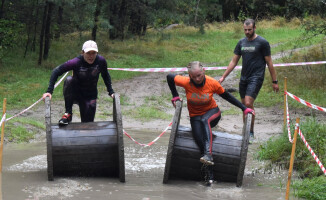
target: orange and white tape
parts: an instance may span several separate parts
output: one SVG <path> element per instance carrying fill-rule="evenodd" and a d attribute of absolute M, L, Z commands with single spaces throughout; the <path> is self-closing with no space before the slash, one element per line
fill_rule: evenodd
<path fill-rule="evenodd" d="M 180 68 L 176 67 L 177 68 L 107 68 L 110 70 L 129 71 L 136 72 L 180 72 L 187 71 L 187 68 L 185 67 Z M 293 63 L 289 63 L 273 64 L 274 67 L 296 66 L 313 65 L 322 64 L 326 64 L 326 61 L 315 61 L 313 62 L 305 62 Z M 223 70 L 227 69 L 227 66 L 219 66 L 215 67 L 204 67 L 205 70 Z M 241 66 L 236 66 L 235 69 L 240 69 L 243 67 Z"/>
<path fill-rule="evenodd" d="M 147 144 L 144 144 L 140 143 L 133 138 L 124 130 L 123 129 L 124 134 L 134 142 L 139 145 L 141 146 L 145 146 L 146 147 L 150 146 L 156 142 L 168 129 L 170 126 L 171 128 L 172 123 L 172 121 L 164 130 L 159 136 L 152 141 Z"/>
<path fill-rule="evenodd" d="M 30 109 L 40 102 L 43 98 L 42 97 L 33 104 L 19 113 L 14 115 L 15 116 L 13 116 L 9 118 L 5 120 L 8 121 L 22 114 Z M 56 88 L 62 81 L 66 76 L 68 73 L 68 72 L 55 84 L 54 88 Z"/>
<path fill-rule="evenodd" d="M 321 162 L 318 158 L 317 156 L 312 149 L 306 140 L 300 129 L 299 130 L 299 134 L 302 140 L 306 146 L 313 157 L 321 169 L 326 176 L 326 170 L 322 163 Z"/>
<path fill-rule="evenodd" d="M 315 160 L 325 175 L 326 175 L 326 170 L 325 168 L 317 156 L 314 152 L 313 150 L 308 143 L 305 138 L 299 127 L 299 124 L 296 124 L 295 127 L 295 129 L 299 129 L 298 133 L 300 136 L 300 137 L 304 143 Z M 288 106 L 287 95 L 286 97 L 286 109 L 287 121 L 288 135 L 290 143 L 293 143 L 293 140 L 291 136 L 290 123 L 289 111 Z M 288 94 L 288 92 L 284 93 L 287 94 Z"/>
<path fill-rule="evenodd" d="M 6 119 L 6 114 L 5 112 L 0 122 L 0 128 L 5 121 Z"/>
<path fill-rule="evenodd" d="M 285 94 L 289 96 L 302 104 L 314 109 L 321 111 L 326 112 L 326 108 L 325 108 L 318 106 L 317 106 L 302 99 L 286 91 Z"/>

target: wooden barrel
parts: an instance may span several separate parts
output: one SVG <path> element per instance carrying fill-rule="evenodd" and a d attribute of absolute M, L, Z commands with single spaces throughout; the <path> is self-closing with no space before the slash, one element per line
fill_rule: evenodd
<path fill-rule="evenodd" d="M 191 128 L 182 126 L 179 126 L 180 117 L 182 106 L 182 102 L 177 102 L 177 105 L 173 121 L 169 143 L 163 183 L 167 183 L 169 179 L 185 179 L 199 181 L 203 179 L 202 171 L 201 169 L 203 165 L 199 160 L 201 156 L 199 149 L 194 140 L 192 135 Z M 235 182 L 239 188 L 242 184 L 248 148 L 249 135 L 251 120 L 251 113 L 246 118 L 242 135 L 243 136 L 220 132 L 213 132 L 213 148 L 212 148 L 214 163 L 213 169 L 214 179 L 220 181 Z"/>
<path fill-rule="evenodd" d="M 51 124 L 51 117 L 50 100 L 46 98 L 46 117 L 47 151 L 48 173 L 48 180 L 53 180 L 53 176 L 97 176 L 118 177 L 121 182 L 125 182 L 125 172 L 124 151 L 123 140 L 122 119 L 120 109 L 119 95 L 117 93 L 115 96 L 113 108 L 113 121 L 92 122 L 82 123 L 71 123 L 66 126 L 58 126 L 58 124 Z"/>

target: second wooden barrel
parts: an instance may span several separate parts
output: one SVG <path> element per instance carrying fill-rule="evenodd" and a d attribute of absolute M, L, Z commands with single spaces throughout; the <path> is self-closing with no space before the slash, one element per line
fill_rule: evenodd
<path fill-rule="evenodd" d="M 178 102 L 172 126 L 168 150 L 163 183 L 167 183 L 169 179 L 185 179 L 199 181 L 203 179 L 202 168 L 203 164 L 198 160 L 201 156 L 199 149 L 193 138 L 190 127 L 179 126 L 180 117 L 182 105 L 181 102 Z M 249 133 L 251 121 L 251 113 L 246 118 L 242 132 L 242 135 L 231 134 L 220 132 L 213 132 L 213 146 L 212 150 L 214 162 L 213 170 L 214 176 L 214 180 L 230 182 L 236 182 L 236 186 L 241 186 L 244 172 L 247 155 L 248 147 Z"/>

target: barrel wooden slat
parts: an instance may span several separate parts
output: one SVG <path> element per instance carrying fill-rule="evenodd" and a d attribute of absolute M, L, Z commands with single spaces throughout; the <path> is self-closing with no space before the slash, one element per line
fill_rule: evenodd
<path fill-rule="evenodd" d="M 123 132 L 123 128 L 121 111 L 120 102 L 120 95 L 117 93 L 115 93 L 114 103 L 113 106 L 114 122 L 116 123 L 117 135 L 118 146 L 119 166 L 119 178 L 120 182 L 125 182 L 125 166 L 124 151 Z"/>
<path fill-rule="evenodd" d="M 65 156 L 59 155 L 53 156 L 53 158 L 55 165 L 59 166 L 59 164 L 66 163 L 72 163 L 74 162 L 78 164 L 85 164 L 87 163 L 91 165 L 93 163 L 111 163 L 112 166 L 116 166 L 117 165 L 113 162 L 111 161 L 117 161 L 116 157 L 112 155 L 101 155 L 97 154 L 93 153 L 95 154 L 73 154 L 63 155 Z"/>
<path fill-rule="evenodd" d="M 239 156 L 230 155 L 222 154 L 213 154 L 214 161 L 215 160 L 217 160 L 222 163 L 233 165 L 239 165 L 240 163 L 240 161 Z M 195 159 L 196 159 L 197 162 L 198 160 L 201 155 L 199 151 L 193 151 L 193 149 L 187 149 L 175 148 L 174 151 L 174 155 L 177 157 L 185 157 Z"/>
<path fill-rule="evenodd" d="M 177 106 L 173 121 L 169 143 L 166 163 L 163 183 L 167 183 L 169 179 L 185 179 L 198 181 L 204 179 L 201 171 L 202 165 L 198 159 L 202 156 L 196 143 L 192 135 L 191 128 L 187 127 L 179 126 L 180 116 L 182 106 Z M 214 132 L 212 152 L 215 165 L 211 167 L 213 168 L 214 179 L 219 181 L 236 182 L 237 186 L 241 186 L 248 147 L 248 139 L 251 120 L 251 114 L 248 115 L 250 119 L 246 118 L 242 136 L 238 135 L 220 132 Z"/>
<path fill-rule="evenodd" d="M 250 127 L 251 129 L 252 114 L 248 114 L 245 119 L 245 121 L 242 134 L 243 139 L 242 142 L 240 156 L 241 157 L 238 174 L 236 183 L 237 187 L 241 187 L 242 185 L 244 172 L 247 158 L 248 147 L 249 141 Z"/>
<path fill-rule="evenodd" d="M 176 108 L 172 123 L 171 133 L 170 136 L 168 149 L 167 154 L 163 179 L 163 183 L 167 183 L 170 177 L 170 170 L 172 162 L 171 163 L 173 152 L 173 148 L 177 130 L 178 130 L 180 119 L 182 107 L 182 103 L 181 101 L 177 101 L 176 104 Z"/>
<path fill-rule="evenodd" d="M 58 124 L 53 124 L 49 123 L 50 114 L 46 115 L 47 137 L 48 174 L 48 179 L 53 181 L 53 176 L 102 176 L 119 177 L 121 182 L 125 182 L 124 156 L 122 130 L 122 119 L 120 111 L 120 104 L 118 100 L 119 96 L 120 95 L 116 94 L 113 107 L 114 113 L 114 121 L 91 122 L 83 123 L 71 123 L 66 126 L 58 126 Z M 50 107 L 50 101 L 48 101 L 46 108 Z M 45 113 L 51 113 L 49 111 Z"/>
<path fill-rule="evenodd" d="M 213 143 L 213 150 L 212 148 L 213 154 L 218 153 L 229 155 L 231 155 L 240 156 L 241 144 L 240 142 L 236 142 L 234 143 L 238 145 L 225 145 L 225 143 L 233 144 L 232 143 L 234 142 L 231 141 L 223 143 L 220 143 L 222 142 L 218 140 L 221 138 L 214 138 Z M 199 150 L 193 138 L 192 137 L 186 138 L 177 137 L 175 143 L 175 148 L 186 148 L 193 149 L 199 152 Z"/>
<path fill-rule="evenodd" d="M 52 138 L 51 119 L 51 108 L 50 99 L 51 98 L 47 97 L 45 99 L 45 117 L 46 131 L 47 149 L 47 169 L 48 179 L 49 181 L 53 181 L 54 177 L 53 172 L 53 168 L 52 149 Z"/>
<path fill-rule="evenodd" d="M 76 131 L 81 130 L 83 131 L 88 130 L 94 130 L 94 131 L 106 129 L 111 129 L 115 130 L 116 128 L 116 123 L 113 121 L 102 121 L 104 122 L 90 123 L 87 122 L 83 123 L 70 123 L 69 126 L 53 126 L 52 129 L 54 130 L 58 129 L 63 130 L 72 130 Z"/>
<path fill-rule="evenodd" d="M 103 145 L 97 145 L 97 148 L 91 148 L 91 146 L 87 145 L 82 145 L 76 146 L 78 145 L 72 146 L 67 146 L 69 147 L 62 146 L 59 148 L 53 147 L 52 151 L 53 151 L 55 155 L 59 155 L 80 154 L 105 154 L 105 153 L 113 151 L 117 151 L 116 146 L 112 145 L 113 146 L 109 146 L 105 144 L 101 144 Z"/>

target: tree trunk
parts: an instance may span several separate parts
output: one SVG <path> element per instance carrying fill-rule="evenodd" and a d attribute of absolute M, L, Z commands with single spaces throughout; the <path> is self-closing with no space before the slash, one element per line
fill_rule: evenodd
<path fill-rule="evenodd" d="M 55 33 L 55 39 L 59 39 L 60 38 L 61 30 L 62 23 L 63 19 L 63 5 L 60 5 L 58 8 L 58 16 L 57 23 L 58 27 Z"/>
<path fill-rule="evenodd" d="M 94 26 L 92 30 L 92 40 L 96 41 L 96 37 L 98 25 L 99 17 L 100 13 L 100 9 L 102 6 L 102 0 L 97 0 L 96 10 L 94 16 Z"/>
<path fill-rule="evenodd" d="M 25 48 L 24 57 L 25 58 L 27 54 L 28 48 L 30 46 L 31 38 L 31 30 L 33 26 L 33 24 L 29 23 L 26 24 L 27 28 L 27 39 Z M 33 9 L 30 13 L 29 19 L 33 19 L 33 15 L 35 6 L 35 1 L 33 1 L 32 5 L 32 9 Z"/>
<path fill-rule="evenodd" d="M 45 61 L 48 57 L 50 47 L 51 35 L 51 30 L 50 32 L 51 24 L 51 20 L 52 14 L 54 7 L 55 6 L 53 2 L 49 2 L 48 5 L 48 10 L 46 19 L 45 34 L 45 38 L 44 51 L 43 58 Z"/>
<path fill-rule="evenodd" d="M 113 12 L 110 19 L 110 23 L 114 28 L 110 30 L 110 39 L 115 39 L 120 38 L 118 39 L 124 40 L 125 36 L 125 29 L 128 24 L 128 17 L 129 19 L 128 10 L 128 1 L 126 0 L 119 0 L 114 3 L 111 8 L 110 11 Z"/>
<path fill-rule="evenodd" d="M 197 1 L 197 2 L 195 14 L 194 25 L 196 28 L 197 24 L 197 19 L 198 11 L 200 0 Z"/>
<path fill-rule="evenodd" d="M 38 22 L 39 6 L 38 7 L 39 2 L 40 1 L 36 0 L 36 13 L 34 17 L 35 17 L 34 22 L 34 29 L 33 38 L 31 46 L 31 51 L 34 52 L 36 48 L 36 35 Z"/>
<path fill-rule="evenodd" d="M 42 23 L 42 27 L 40 35 L 40 49 L 38 59 L 38 64 L 40 65 L 42 64 L 43 50 L 43 46 L 44 34 L 46 22 L 46 18 L 48 7 L 48 3 L 47 1 L 44 7 L 43 16 Z"/>
<path fill-rule="evenodd" d="M 113 28 L 109 30 L 109 35 L 110 39 L 116 39 L 117 37 L 117 29 L 116 27 L 119 22 L 118 17 L 117 18 L 118 13 L 119 3 L 117 3 L 117 0 L 116 2 L 112 2 L 110 5 L 110 9 L 111 15 L 109 20 L 111 25 L 113 26 Z"/>
<path fill-rule="evenodd" d="M 2 19 L 4 15 L 4 6 L 5 0 L 2 0 L 2 3 L 0 9 L 0 19 Z"/>

